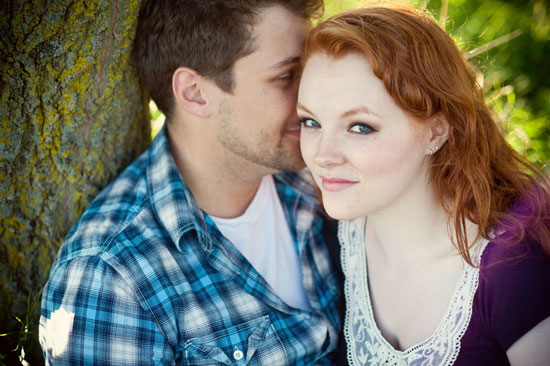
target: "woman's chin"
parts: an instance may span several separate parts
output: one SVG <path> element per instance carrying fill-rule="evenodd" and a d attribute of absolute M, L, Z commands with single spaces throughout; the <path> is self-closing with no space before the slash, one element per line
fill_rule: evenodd
<path fill-rule="evenodd" d="M 325 210 L 330 217 L 337 220 L 353 220 L 362 216 L 350 211 L 350 210 L 345 208 L 339 207 L 334 207 L 331 205 L 324 205 Z"/>

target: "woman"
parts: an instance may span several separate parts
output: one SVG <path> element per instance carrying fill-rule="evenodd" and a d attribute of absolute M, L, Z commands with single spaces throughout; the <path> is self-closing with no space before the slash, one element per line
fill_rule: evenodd
<path fill-rule="evenodd" d="M 342 13 L 319 25 L 308 37 L 297 106 L 302 125 L 301 140 L 302 154 L 321 191 L 324 206 L 329 215 L 340 220 L 339 237 L 342 248 L 341 258 L 346 280 L 346 321 L 345 328 L 348 362 L 355 365 L 548 365 L 550 360 L 550 214 L 548 180 L 507 145 L 485 105 L 475 75 L 451 39 L 426 15 L 408 9 L 368 8 Z"/>

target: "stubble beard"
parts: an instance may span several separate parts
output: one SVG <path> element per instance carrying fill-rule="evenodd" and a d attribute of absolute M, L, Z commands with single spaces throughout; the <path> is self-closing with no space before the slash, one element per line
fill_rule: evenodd
<path fill-rule="evenodd" d="M 285 139 L 293 139 L 294 137 L 286 135 L 285 131 L 280 131 L 278 140 L 275 146 L 272 146 L 274 140 L 264 130 L 253 140 L 250 139 L 255 135 L 250 134 L 248 139 L 242 135 L 248 131 L 239 131 L 238 127 L 234 122 L 235 118 L 232 106 L 228 103 L 223 103 L 220 107 L 220 117 L 219 122 L 221 125 L 217 135 L 217 139 L 222 146 L 233 153 L 253 163 L 281 172 L 291 172 L 298 171 L 304 168 L 305 164 L 301 155 L 298 140 L 295 144 L 295 149 L 292 148 L 290 140 L 285 144 Z"/>

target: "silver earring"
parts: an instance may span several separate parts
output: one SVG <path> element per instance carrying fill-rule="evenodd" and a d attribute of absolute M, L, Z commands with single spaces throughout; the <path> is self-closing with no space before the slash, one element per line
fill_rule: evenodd
<path fill-rule="evenodd" d="M 428 153 L 430 156 L 434 153 L 433 152 L 432 148 L 429 148 Z"/>
<path fill-rule="evenodd" d="M 438 151 L 439 147 L 438 145 L 435 145 L 435 151 Z"/>

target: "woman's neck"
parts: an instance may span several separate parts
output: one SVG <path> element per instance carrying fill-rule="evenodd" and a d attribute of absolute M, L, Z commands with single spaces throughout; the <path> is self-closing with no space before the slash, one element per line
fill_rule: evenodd
<path fill-rule="evenodd" d="M 389 264 L 404 265 L 408 264 L 416 265 L 420 262 L 429 261 L 433 259 L 454 255 L 456 251 L 452 244 L 451 235 L 448 229 L 447 216 L 441 205 L 437 200 L 433 191 L 424 189 L 411 192 L 389 206 L 378 212 L 373 213 L 368 216 L 366 230 L 367 251 L 376 251 L 378 258 L 385 259 Z"/>

